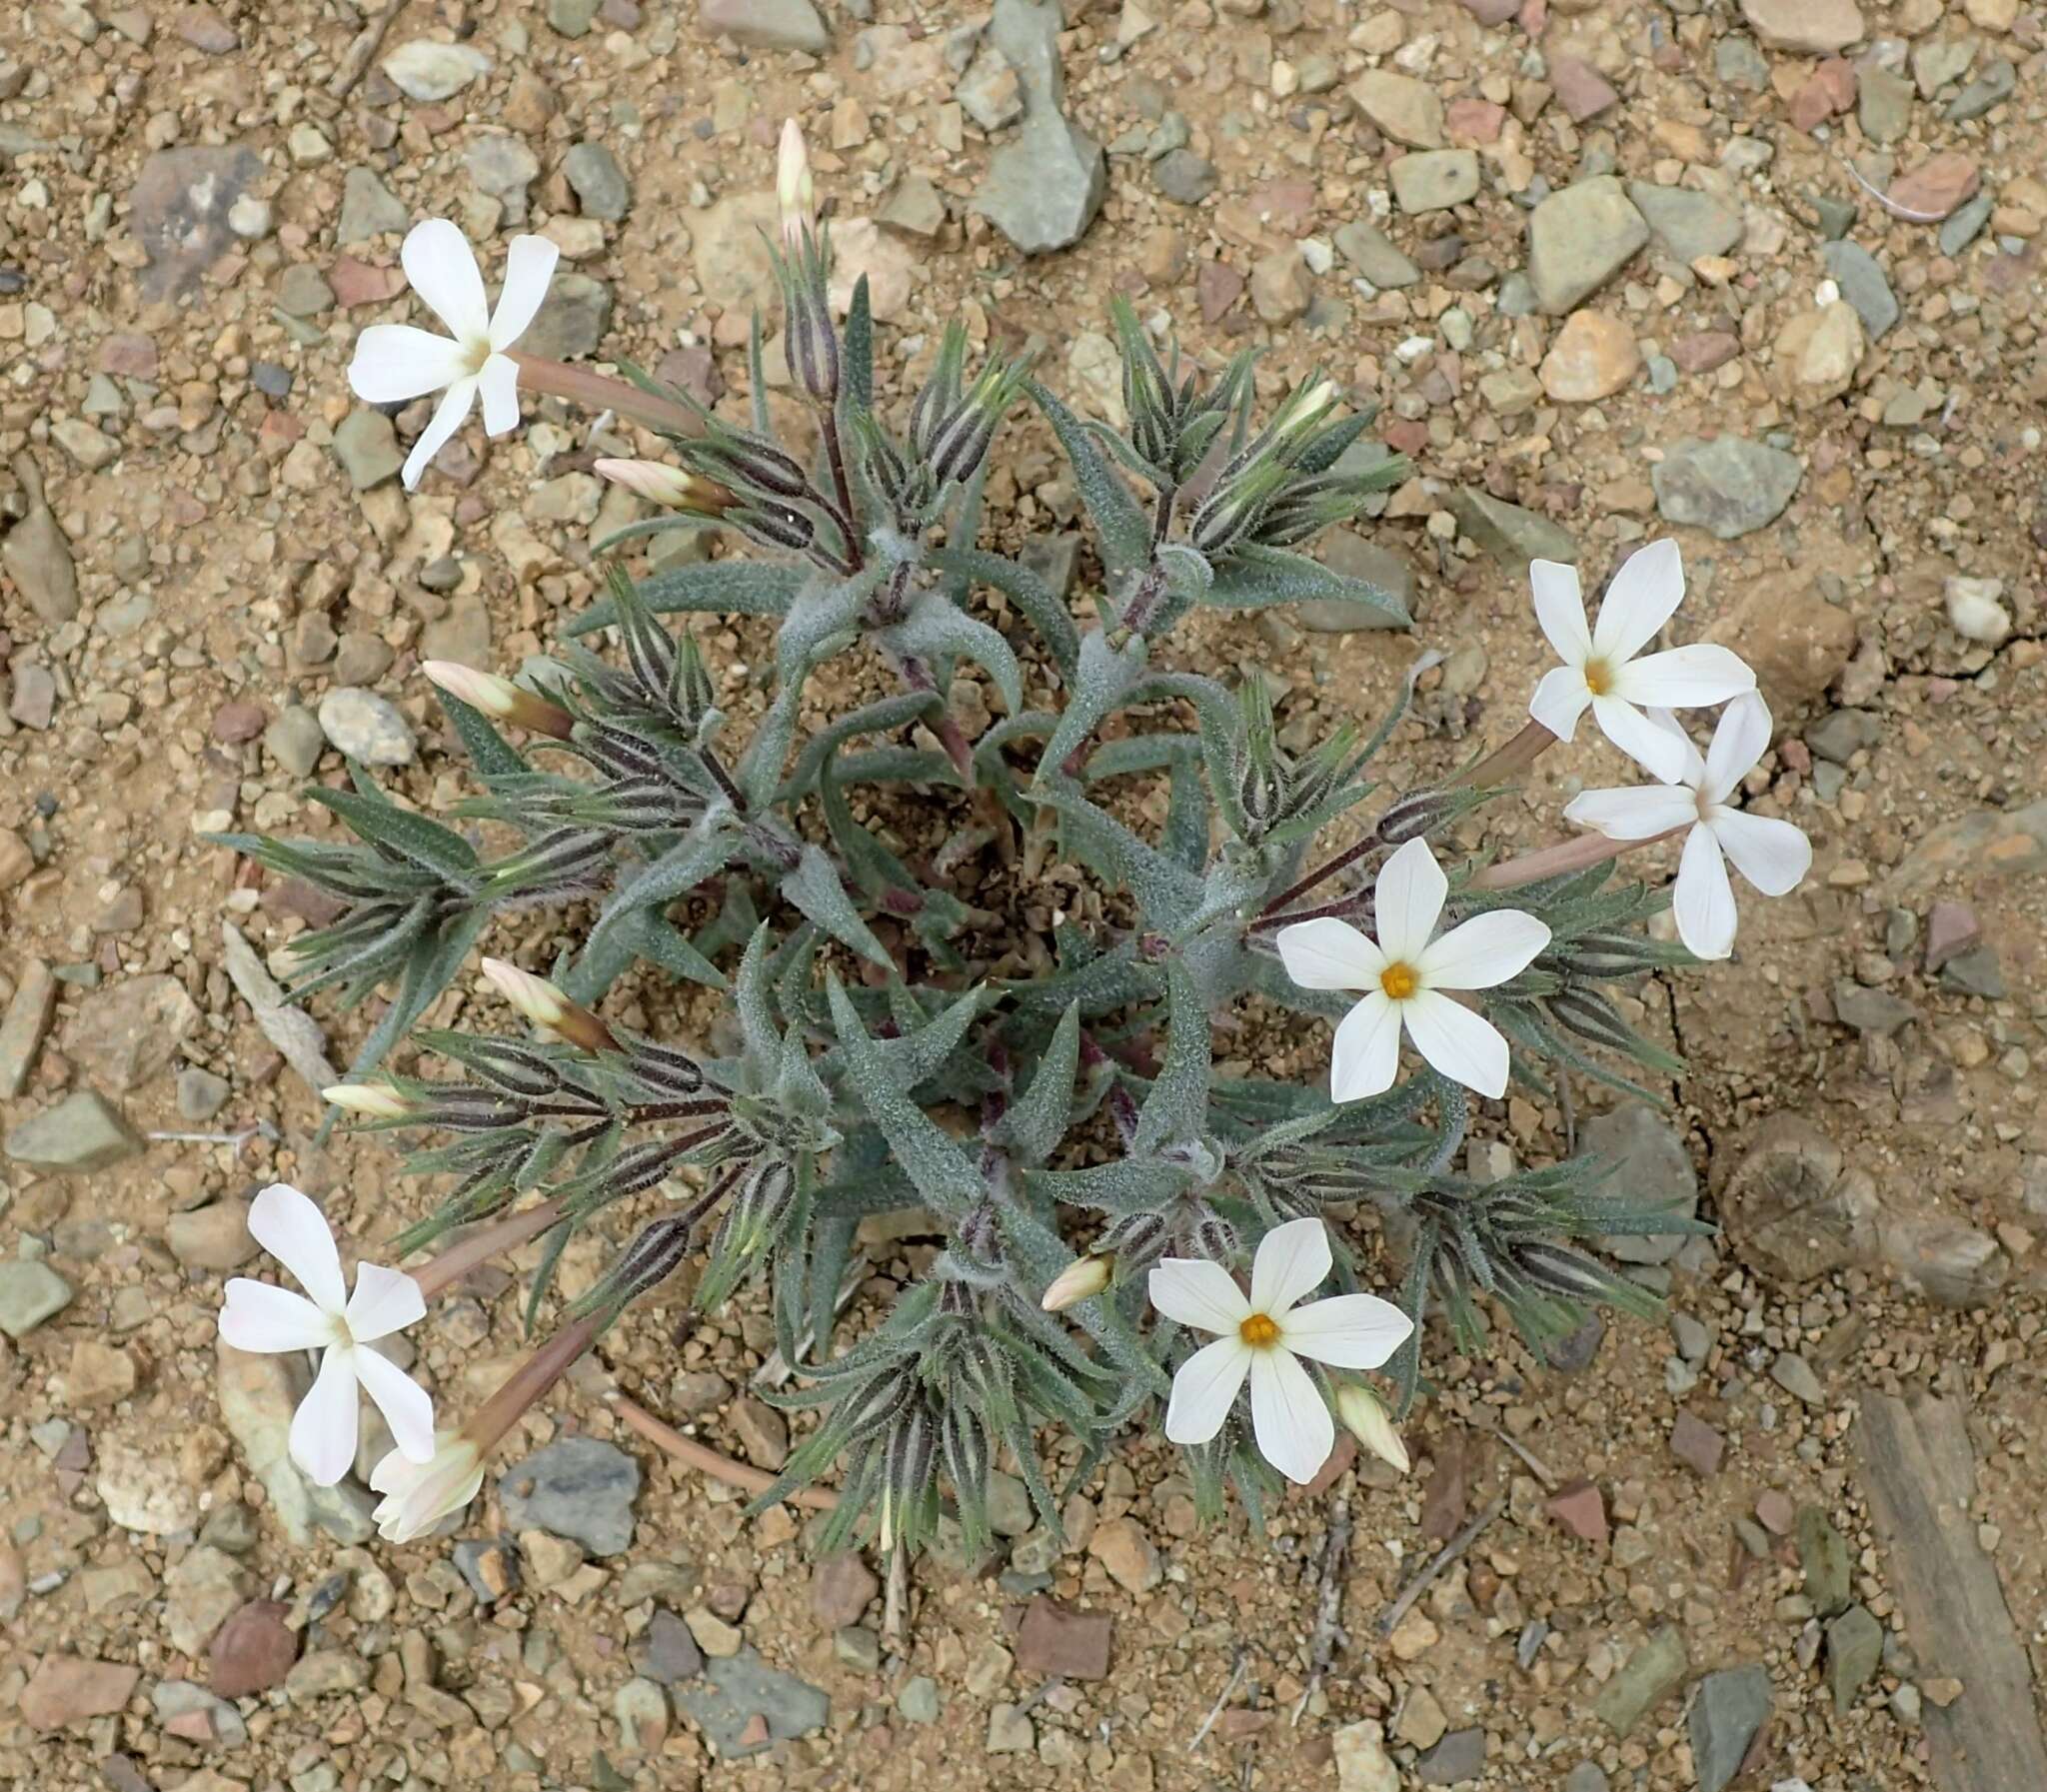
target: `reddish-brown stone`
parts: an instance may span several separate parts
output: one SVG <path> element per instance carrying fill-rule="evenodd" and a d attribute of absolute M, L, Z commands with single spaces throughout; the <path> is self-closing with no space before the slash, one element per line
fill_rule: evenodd
<path fill-rule="evenodd" d="M 289 1608 L 277 1601 L 259 1600 L 246 1604 L 230 1615 L 215 1636 L 210 1651 L 210 1686 L 218 1697 L 234 1699 L 282 1684 L 298 1656 L 299 1636 L 285 1623 Z"/>
<path fill-rule="evenodd" d="M 1106 1679 L 1109 1671 L 1113 1624 L 1110 1614 L 1074 1611 L 1048 1596 L 1038 1595 L 1025 1610 L 1017 1633 L 1015 1652 L 1018 1666 L 1025 1672 L 1088 1680 Z"/>
<path fill-rule="evenodd" d="M 1893 182 L 1887 195 L 1891 203 L 1925 221 L 1943 220 L 1978 190 L 1981 175 L 1974 160 L 1958 152 L 1944 151 L 1928 159 Z"/>
<path fill-rule="evenodd" d="M 1558 54 L 1548 60 L 1548 74 L 1557 100 L 1573 122 L 1583 122 L 1605 111 L 1618 101 L 1618 93 L 1597 69 L 1580 57 Z"/>
<path fill-rule="evenodd" d="M 1603 1496 L 1595 1483 L 1585 1479 L 1577 1479 L 1560 1488 L 1548 1501 L 1549 1511 L 1562 1525 L 1581 1540 L 1597 1544 L 1606 1542 L 1609 1532 Z"/>
<path fill-rule="evenodd" d="M 1717 1473 L 1726 1446 L 1722 1434 L 1689 1411 L 1680 1409 L 1670 1435 L 1670 1448 L 1673 1455 L 1703 1478 Z"/>

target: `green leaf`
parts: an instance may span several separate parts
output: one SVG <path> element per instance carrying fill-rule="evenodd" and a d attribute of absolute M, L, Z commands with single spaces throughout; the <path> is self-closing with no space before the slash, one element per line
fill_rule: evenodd
<path fill-rule="evenodd" d="M 1140 1109 L 1131 1149 L 1142 1154 L 1152 1152 L 1167 1144 L 1200 1138 L 1205 1131 L 1212 1047 L 1208 1015 L 1184 966 L 1175 960 L 1167 965 L 1168 1034 L 1165 1060 Z"/>
<path fill-rule="evenodd" d="M 786 682 L 801 680 L 814 665 L 841 651 L 858 638 L 863 613 L 889 572 L 886 566 L 878 562 L 847 578 L 805 588 L 787 613 L 776 643 L 778 677 Z"/>
<path fill-rule="evenodd" d="M 1146 565 L 1150 558 L 1151 525 L 1142 508 L 1122 478 L 1104 461 L 1091 435 L 1074 414 L 1034 380 L 1025 389 L 1050 422 L 1073 469 L 1075 484 L 1095 529 L 1104 560 L 1114 584 L 1120 584 Z"/>
<path fill-rule="evenodd" d="M 899 659 L 917 657 L 936 667 L 965 657 L 984 668 L 993 677 L 1008 713 L 1019 713 L 1023 707 L 1021 668 L 1008 642 L 992 627 L 966 615 L 936 591 L 921 592 L 904 621 L 876 632 L 874 639 L 884 651 Z"/>
<path fill-rule="evenodd" d="M 894 971 L 894 960 L 868 927 L 848 896 L 838 872 L 827 855 L 816 844 L 805 843 L 798 867 L 783 878 L 779 888 L 786 898 L 809 918 L 873 962 Z"/>
<path fill-rule="evenodd" d="M 481 712 L 449 693 L 437 689 L 437 699 L 455 729 L 474 770 L 488 789 L 495 789 L 500 779 L 528 774 L 530 768 L 527 761 L 505 741 L 494 725 Z"/>
<path fill-rule="evenodd" d="M 357 1080 L 373 1068 L 414 1025 L 452 979 L 490 920 L 488 910 L 478 909 L 460 915 L 435 934 L 416 942 L 408 958 L 397 993 L 359 1050 L 349 1069 L 348 1080 Z"/>
<path fill-rule="evenodd" d="M 1147 923 L 1161 930 L 1172 931 L 1201 906 L 1204 885 L 1070 787 L 1046 786 L 1034 790 L 1033 800 L 1056 811 L 1062 819 L 1062 835 L 1069 850 L 1109 881 L 1130 890 L 1140 905 Z"/>
<path fill-rule="evenodd" d="M 747 560 L 726 560 L 670 568 L 639 582 L 638 593 L 649 610 L 658 613 L 693 611 L 732 615 L 786 615 L 816 569 Z M 614 601 L 603 597 L 566 626 L 565 635 L 573 640 L 613 625 L 617 621 Z"/>
<path fill-rule="evenodd" d="M 1297 602 L 1334 600 L 1365 603 L 1380 611 L 1396 625 L 1410 628 L 1413 620 L 1395 597 L 1368 582 L 1341 575 L 1309 557 L 1253 544 L 1244 546 L 1217 568 L 1213 584 L 1197 601 L 1208 607 L 1250 609 Z"/>
<path fill-rule="evenodd" d="M 456 833 L 416 813 L 398 807 L 380 795 L 374 799 L 355 793 L 312 785 L 305 794 L 340 817 L 360 837 L 391 850 L 463 891 L 474 889 L 479 861 L 475 850 Z"/>
<path fill-rule="evenodd" d="M 860 410 L 871 410 L 873 406 L 873 326 L 869 277 L 863 273 L 856 281 L 842 337 L 842 402 Z"/>
<path fill-rule="evenodd" d="M 943 701 L 937 690 L 896 694 L 848 713 L 808 741 L 775 801 L 780 807 L 793 804 L 812 791 L 828 761 L 846 741 L 866 735 L 885 734 L 910 725 L 941 706 Z M 958 782 L 948 763 L 947 782 Z"/>
<path fill-rule="evenodd" d="M 593 940 L 635 910 L 660 908 L 723 871 L 737 857 L 744 839 L 744 829 L 729 809 L 708 813 L 679 845 L 668 851 L 615 893 L 595 924 Z"/>
<path fill-rule="evenodd" d="M 1009 598 L 1024 615 L 1044 642 L 1061 676 L 1070 681 L 1077 665 L 1080 639 L 1079 629 L 1063 603 L 1030 568 L 1000 555 L 975 548 L 949 546 L 929 552 L 928 563 L 963 580 L 989 585 Z"/>
<path fill-rule="evenodd" d="M 1064 1137 L 1070 1121 L 1079 1051 L 1079 1006 L 1069 1002 L 1040 1057 L 1027 1090 L 1008 1108 L 989 1134 L 992 1143 L 1008 1151 L 1025 1165 L 1034 1166 L 1046 1161 Z"/>
<path fill-rule="evenodd" d="M 1142 637 L 1131 639 L 1121 651 L 1110 646 L 1104 633 L 1097 629 L 1084 633 L 1067 703 L 1041 754 L 1036 776 L 1040 780 L 1063 773 L 1066 760 L 1082 747 L 1101 721 L 1122 703 L 1143 672 L 1146 649 Z"/>
<path fill-rule="evenodd" d="M 1181 757 L 1172 764 L 1168 812 L 1161 836 L 1162 855 L 1187 872 L 1198 875 L 1205 866 L 1209 851 L 1209 809 L 1206 786 L 1196 765 Z"/>

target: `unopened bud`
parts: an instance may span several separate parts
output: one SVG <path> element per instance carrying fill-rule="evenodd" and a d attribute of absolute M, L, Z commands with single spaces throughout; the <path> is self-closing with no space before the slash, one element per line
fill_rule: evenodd
<path fill-rule="evenodd" d="M 1112 1272 L 1112 1259 L 1102 1255 L 1087 1255 L 1075 1259 L 1047 1286 L 1039 1303 L 1045 1312 L 1058 1312 L 1102 1292 L 1110 1283 Z"/>
<path fill-rule="evenodd" d="M 608 1028 L 593 1012 L 570 998 L 553 983 L 504 960 L 486 956 L 481 964 L 485 976 L 510 1004 L 535 1025 L 546 1028 L 588 1051 L 618 1048 Z"/>
<path fill-rule="evenodd" d="M 1346 1381 L 1338 1386 L 1335 1398 L 1337 1416 L 1362 1447 L 1400 1473 L 1407 1473 L 1411 1468 L 1410 1456 L 1383 1403 L 1366 1386 Z"/>
<path fill-rule="evenodd" d="M 402 1119 L 413 1113 L 413 1105 L 402 1093 L 387 1084 L 343 1083 L 325 1088 L 320 1092 L 328 1102 L 347 1111 L 381 1119 Z"/>
<path fill-rule="evenodd" d="M 656 504 L 673 509 L 721 515 L 736 502 L 736 495 L 724 486 L 662 463 L 643 459 L 602 458 L 592 464 L 599 475 Z"/>
<path fill-rule="evenodd" d="M 570 739 L 575 719 L 563 708 L 501 677 L 453 661 L 426 661 L 420 669 L 433 685 L 487 716 L 561 740 Z"/>
<path fill-rule="evenodd" d="M 1195 1255 L 1227 1267 L 1234 1263 L 1238 1254 L 1238 1238 L 1234 1227 L 1219 1215 L 1205 1209 L 1189 1228 L 1187 1235 L 1189 1245 Z"/>
<path fill-rule="evenodd" d="M 806 143 L 798 122 L 792 118 L 786 120 L 780 140 L 777 194 L 784 240 L 792 250 L 797 248 L 806 232 L 815 228 L 816 217 L 815 192 Z"/>

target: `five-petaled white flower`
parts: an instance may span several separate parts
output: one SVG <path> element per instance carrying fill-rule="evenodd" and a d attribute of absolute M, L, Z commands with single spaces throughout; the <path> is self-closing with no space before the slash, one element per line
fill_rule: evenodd
<path fill-rule="evenodd" d="M 1736 932 L 1736 905 L 1724 859 L 1730 859 L 1748 882 L 1766 896 L 1782 896 L 1796 888 L 1810 869 L 1812 853 L 1805 835 L 1790 822 L 1752 815 L 1729 806 L 1729 799 L 1772 742 L 1772 719 L 1761 697 L 1751 693 L 1730 704 L 1722 714 L 1704 758 L 1674 718 L 1660 711 L 1651 720 L 1674 746 L 1680 760 L 1679 776 L 1662 786 L 1587 791 L 1566 806 L 1565 817 L 1615 840 L 1640 841 L 1688 829 L 1675 883 L 1672 909 L 1681 941 L 1699 959 L 1729 957 Z"/>
<path fill-rule="evenodd" d="M 294 1415 L 289 1434 L 289 1454 L 315 1484 L 331 1485 L 348 1472 L 358 1447 L 358 1387 L 381 1409 L 400 1453 L 412 1460 L 426 1462 L 436 1451 L 432 1400 L 423 1388 L 389 1359 L 367 1346 L 423 1318 L 426 1306 L 418 1283 L 409 1274 L 367 1263 L 360 1265 L 352 1297 L 347 1289 L 334 1236 L 316 1203 L 288 1183 L 266 1186 L 253 1201 L 247 1221 L 252 1236 L 299 1280 L 307 1295 L 241 1276 L 229 1280 L 218 1328 L 223 1339 L 236 1349 L 264 1354 L 318 1349 L 323 1355 L 315 1382 Z"/>
<path fill-rule="evenodd" d="M 1596 627 L 1588 629 L 1578 577 L 1570 565 L 1535 559 L 1530 568 L 1533 602 L 1540 628 L 1564 663 L 1543 676 L 1528 707 L 1532 719 L 1562 741 L 1570 741 L 1586 708 L 1608 740 L 1664 780 L 1676 779 L 1682 762 L 1667 734 L 1650 723 L 1639 707 L 1689 708 L 1722 703 L 1756 687 L 1754 674 L 1729 648 L 1698 643 L 1635 658 L 1675 612 L 1686 589 L 1677 543 L 1663 540 L 1638 550 L 1615 574 L 1604 597 Z"/>
<path fill-rule="evenodd" d="M 1201 1259 L 1165 1258 L 1150 1270 L 1147 1289 L 1153 1306 L 1166 1317 L 1218 1336 L 1187 1358 L 1174 1375 L 1165 1424 L 1167 1438 L 1182 1445 L 1204 1443 L 1219 1432 L 1248 1376 L 1254 1437 L 1263 1457 L 1294 1482 L 1309 1482 L 1327 1459 L 1334 1440 L 1334 1422 L 1315 1381 L 1296 1359 L 1301 1356 L 1341 1368 L 1374 1368 L 1386 1361 L 1412 1331 L 1411 1321 L 1397 1306 L 1370 1294 L 1350 1294 L 1298 1305 L 1326 1277 L 1332 1258 L 1322 1220 L 1304 1217 L 1268 1231 L 1255 1253 L 1248 1299 L 1221 1265 Z"/>
<path fill-rule="evenodd" d="M 559 253 L 556 244 L 536 235 L 519 235 L 509 244 L 506 277 L 494 312 L 488 306 L 482 274 L 468 242 L 452 221 L 433 219 L 414 226 L 402 245 L 401 262 L 409 282 L 452 334 L 446 338 L 410 325 L 374 325 L 361 332 L 348 375 L 356 396 L 376 405 L 408 400 L 446 387 L 445 395 L 405 462 L 402 477 L 406 489 L 416 488 L 426 467 L 460 426 L 481 394 L 486 432 L 497 436 L 518 426 L 517 364 L 507 353 L 528 328 L 546 298 Z"/>
<path fill-rule="evenodd" d="M 1449 888 L 1425 840 L 1415 839 L 1397 849 L 1380 869 L 1375 888 L 1376 941 L 1342 920 L 1324 916 L 1281 928 L 1275 941 L 1287 974 L 1301 987 L 1365 992 L 1335 1029 L 1329 1090 L 1335 1102 L 1356 1100 L 1386 1091 L 1395 1080 L 1402 1026 L 1427 1062 L 1442 1074 L 1489 1096 L 1499 1097 L 1507 1087 L 1508 1043 L 1489 1021 L 1444 991 L 1492 988 L 1521 972 L 1547 944 L 1551 931 L 1540 919 L 1520 910 L 1494 910 L 1473 916 L 1438 937 L 1433 936 Z"/>
<path fill-rule="evenodd" d="M 381 1536 L 390 1543 L 404 1543 L 421 1536 L 447 1516 L 466 1507 L 479 1491 L 484 1474 L 483 1452 L 461 1432 L 443 1432 L 429 1461 L 410 1461 L 402 1450 L 392 1449 L 374 1465 L 369 1477 L 370 1487 L 384 1496 L 372 1514 Z"/>

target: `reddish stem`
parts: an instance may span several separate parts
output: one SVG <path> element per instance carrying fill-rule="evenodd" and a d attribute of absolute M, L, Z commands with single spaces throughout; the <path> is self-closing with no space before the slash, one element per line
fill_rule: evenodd
<path fill-rule="evenodd" d="M 424 1297 L 430 1299 L 454 1286 L 493 1256 L 515 1248 L 546 1230 L 560 1215 L 561 1201 L 553 1197 L 523 1211 L 481 1226 L 445 1250 L 413 1275 Z"/>
<path fill-rule="evenodd" d="M 1611 860 L 1632 849 L 1670 838 L 1687 830 L 1678 828 L 1638 841 L 1617 840 L 1595 834 L 1587 834 L 1515 859 L 1485 868 L 1472 879 L 1471 890 L 1496 891 L 1515 888 L 1588 869 Z"/>
<path fill-rule="evenodd" d="M 610 410 L 663 432 L 694 436 L 702 433 L 702 421 L 687 408 L 647 392 L 638 387 L 583 368 L 514 350 L 508 352 L 519 368 L 519 384 L 526 389 L 563 398 L 596 411 Z"/>

